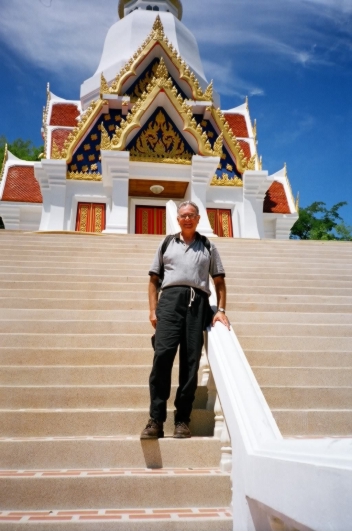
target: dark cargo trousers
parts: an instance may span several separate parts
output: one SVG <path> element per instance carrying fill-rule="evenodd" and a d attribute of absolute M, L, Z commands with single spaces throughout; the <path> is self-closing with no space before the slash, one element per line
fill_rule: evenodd
<path fill-rule="evenodd" d="M 171 385 L 171 375 L 174 360 L 179 346 L 179 383 L 174 404 L 176 409 L 175 422 L 189 422 L 197 385 L 197 377 L 203 342 L 203 331 L 208 323 L 206 321 L 209 316 L 209 308 L 208 295 L 202 291 L 183 286 L 177 286 L 163 289 L 156 311 L 157 323 L 155 338 L 155 351 L 152 370 L 149 379 L 151 403 L 150 410 L 150 416 L 156 421 L 165 422 L 167 414 L 167 401 L 170 397 Z"/>

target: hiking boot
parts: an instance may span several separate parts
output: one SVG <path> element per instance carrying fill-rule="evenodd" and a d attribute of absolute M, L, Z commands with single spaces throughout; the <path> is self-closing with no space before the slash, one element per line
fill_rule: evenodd
<path fill-rule="evenodd" d="M 191 437 L 191 433 L 188 427 L 188 423 L 183 422 L 179 421 L 180 422 L 175 422 L 175 426 L 173 438 L 189 438 Z"/>
<path fill-rule="evenodd" d="M 142 432 L 140 438 L 141 439 L 154 439 L 163 438 L 164 436 L 163 426 L 163 422 L 160 422 L 156 421 L 152 418 L 150 418 L 145 428 Z"/>

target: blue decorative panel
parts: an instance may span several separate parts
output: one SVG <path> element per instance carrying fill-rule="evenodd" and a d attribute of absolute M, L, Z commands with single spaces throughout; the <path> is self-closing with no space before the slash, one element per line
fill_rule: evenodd
<path fill-rule="evenodd" d="M 111 139 L 115 131 L 116 125 L 119 125 L 122 119 L 122 115 L 121 110 L 110 110 L 108 114 L 101 114 L 90 131 L 78 147 L 74 154 L 71 162 L 68 167 L 69 172 L 97 173 L 101 173 L 101 156 L 100 152 L 101 132 L 101 124 L 103 121 L 105 129 L 106 129 Z"/>

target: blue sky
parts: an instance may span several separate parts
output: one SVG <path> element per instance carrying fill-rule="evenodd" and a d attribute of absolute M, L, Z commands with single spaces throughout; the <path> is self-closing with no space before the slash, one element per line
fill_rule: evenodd
<path fill-rule="evenodd" d="M 184 2 L 184 24 L 196 35 L 207 77 L 214 80 L 215 87 L 221 95 L 222 108 L 227 109 L 240 105 L 248 94 L 252 120 L 257 119 L 259 152 L 263 157 L 263 167 L 271 173 L 278 171 L 286 161 L 294 194 L 300 193 L 300 205 L 305 206 L 316 200 L 325 201 L 329 207 L 340 200 L 350 203 L 341 212 L 346 222 L 352 224 L 352 0 L 193 0 Z M 0 26 L 1 97 L 0 130 L 11 141 L 18 137 L 31 140 L 37 145 L 41 144 L 40 132 L 42 109 L 46 101 L 46 83 L 50 82 L 52 92 L 63 98 L 79 99 L 80 84 L 96 71 L 107 31 L 117 19 L 117 0 L 105 0 L 99 4 L 92 0 L 10 0 L 1 6 L 2 22 Z"/>

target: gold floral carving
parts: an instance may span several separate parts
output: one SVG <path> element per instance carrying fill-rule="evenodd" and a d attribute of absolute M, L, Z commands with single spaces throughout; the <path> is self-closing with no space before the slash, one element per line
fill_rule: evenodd
<path fill-rule="evenodd" d="M 155 161 L 155 159 L 164 162 L 169 159 L 176 161 L 191 161 L 192 157 L 192 153 L 186 151 L 184 143 L 178 133 L 173 129 L 172 125 L 167 123 L 166 117 L 160 110 L 155 119 L 149 123 L 147 129 L 141 134 L 136 143 L 135 147 L 131 149 L 131 160 L 137 159 L 141 157 Z"/>
<path fill-rule="evenodd" d="M 216 109 L 212 106 L 207 108 L 207 110 L 211 115 L 218 128 L 222 133 L 223 137 L 223 141 L 225 141 L 236 162 L 237 169 L 241 174 L 245 171 L 251 169 L 255 169 L 256 155 L 254 155 L 248 160 L 245 155 L 241 146 L 235 135 L 233 133 L 223 113 L 220 109 Z"/>
<path fill-rule="evenodd" d="M 104 126 L 103 121 L 101 124 L 101 140 L 100 149 L 103 150 L 110 150 L 111 148 L 111 144 L 109 135 L 106 130 Z"/>
<path fill-rule="evenodd" d="M 102 222 L 103 208 L 101 207 L 96 207 L 95 210 L 95 223 L 94 232 L 99 233 L 101 233 L 103 228 L 102 227 Z"/>
<path fill-rule="evenodd" d="M 159 44 L 163 51 L 179 72 L 180 79 L 189 85 L 192 95 L 192 99 L 200 101 L 212 101 L 213 97 L 213 89 L 212 82 L 204 93 L 198 80 L 194 74 L 165 35 L 163 26 L 159 14 L 154 23 L 151 33 L 144 42 L 137 50 L 130 60 L 126 64 L 109 87 L 105 79 L 102 78 L 101 94 L 112 94 L 123 95 L 123 87 L 127 80 L 136 75 L 138 67 L 149 54 L 154 47 L 156 43 Z"/>
<path fill-rule="evenodd" d="M 169 75 L 164 61 L 161 57 L 157 70 L 157 74 L 144 92 L 127 115 L 125 119 L 121 120 L 120 125 L 116 127 L 115 133 L 112 138 L 110 144 L 110 149 L 120 151 L 125 150 L 129 134 L 135 129 L 141 126 L 141 121 L 144 114 L 162 89 L 169 99 L 182 119 L 184 124 L 183 130 L 191 134 L 196 140 L 198 144 L 198 153 L 203 156 L 221 156 L 223 141 L 222 134 L 216 141 L 213 149 L 210 143 L 207 134 L 203 129 L 201 125 L 197 123 L 193 115 L 191 108 L 178 92 L 174 84 L 172 79 Z M 168 160 L 168 162 L 180 163 L 179 159 L 174 160 Z M 145 160 L 145 155 L 143 154 L 138 160 Z M 184 163 L 189 163 L 189 161 L 184 161 Z"/>
<path fill-rule="evenodd" d="M 51 159 L 58 160 L 65 158 L 62 154 L 62 153 L 59 149 L 55 141 L 53 141 L 52 151 L 51 155 Z"/>
<path fill-rule="evenodd" d="M 88 215 L 89 207 L 85 205 L 82 205 L 80 209 L 80 224 L 79 231 L 81 232 L 85 232 L 87 231 Z"/>
<path fill-rule="evenodd" d="M 8 145 L 6 144 L 5 143 L 4 154 L 1 171 L 0 176 L 0 182 L 2 181 L 5 170 L 6 163 L 8 159 Z"/>
<path fill-rule="evenodd" d="M 215 174 L 211 182 L 211 186 L 232 186 L 241 187 L 243 186 L 243 182 L 239 177 L 229 178 L 229 176 L 227 173 L 223 173 L 221 178 L 218 178 Z"/>
<path fill-rule="evenodd" d="M 47 122 L 50 102 L 51 100 L 50 85 L 48 82 L 47 87 L 47 98 L 46 105 L 43 109 L 42 125 L 43 129 L 44 143 L 44 154 L 42 158 L 46 159 L 47 150 L 48 144 L 47 140 L 48 136 L 47 131 Z"/>
<path fill-rule="evenodd" d="M 229 218 L 228 213 L 222 213 L 222 222 L 223 236 L 226 237 L 230 237 L 229 220 Z"/>
<path fill-rule="evenodd" d="M 66 159 L 67 164 L 71 163 L 73 154 L 76 147 L 80 141 L 85 137 L 88 132 L 91 125 L 98 116 L 106 103 L 103 99 L 98 99 L 100 100 L 93 101 L 81 118 L 77 126 L 73 129 L 68 137 L 65 142 L 61 153 L 62 157 Z"/>
<path fill-rule="evenodd" d="M 89 181 L 99 182 L 102 181 L 102 176 L 101 174 L 96 172 L 92 173 L 78 172 L 67 172 L 67 180 Z"/>

